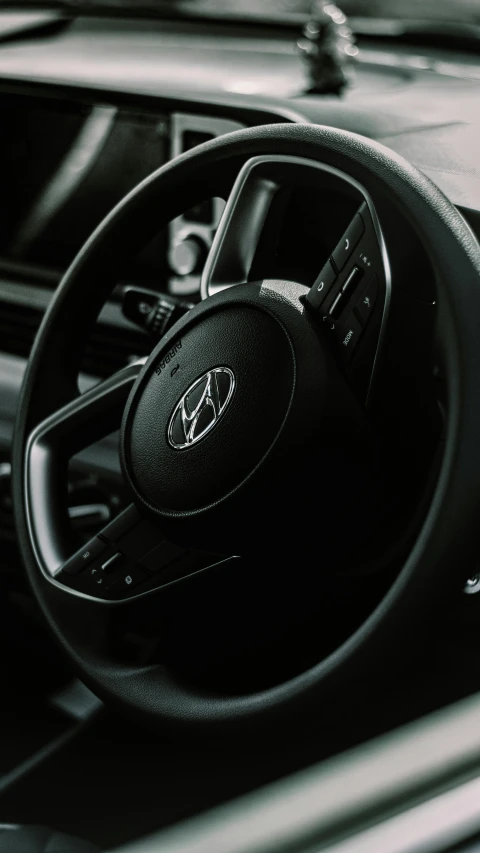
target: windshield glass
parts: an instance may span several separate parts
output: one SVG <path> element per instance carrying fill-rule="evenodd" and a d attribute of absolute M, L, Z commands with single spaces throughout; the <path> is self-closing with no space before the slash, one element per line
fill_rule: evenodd
<path fill-rule="evenodd" d="M 434 18 L 443 17 L 455 20 L 459 18 L 468 19 L 480 15 L 480 0 L 419 0 L 380 0 L 345 0 L 339 4 L 344 11 L 353 14 L 361 14 L 391 17 L 399 17 Z"/>
<path fill-rule="evenodd" d="M 128 10 L 128 13 L 168 15 L 172 11 L 200 16 L 204 14 L 211 18 L 221 17 L 257 18 L 277 20 L 301 20 L 311 16 L 316 6 L 329 5 L 328 0 L 15 0 L 0 0 L 0 7 L 34 7 L 66 8 L 80 12 L 91 10 Z M 339 0 L 338 5 L 346 14 L 354 19 L 367 18 L 414 22 L 434 22 L 444 27 L 449 24 L 480 25 L 480 0 Z"/>
<path fill-rule="evenodd" d="M 339 3 L 345 14 L 383 18 L 444 21 L 480 23 L 480 0 L 345 0 Z"/>

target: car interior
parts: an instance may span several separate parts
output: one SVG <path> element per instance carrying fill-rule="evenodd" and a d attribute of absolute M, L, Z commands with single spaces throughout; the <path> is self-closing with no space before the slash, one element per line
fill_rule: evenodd
<path fill-rule="evenodd" d="M 2 701 L 0 705 L 0 851 L 11 853 L 90 853 L 109 850 L 214 853 L 321 850 L 375 853 L 480 849 L 479 763 L 480 479 L 480 4 L 477 0 L 339 0 L 340 8 L 323 0 L 20 0 L 0 3 L 0 615 Z"/>

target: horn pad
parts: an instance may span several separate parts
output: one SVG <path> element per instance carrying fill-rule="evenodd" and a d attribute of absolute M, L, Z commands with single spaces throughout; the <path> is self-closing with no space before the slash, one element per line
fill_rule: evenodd
<path fill-rule="evenodd" d="M 206 550 L 241 554 L 284 542 L 282 531 L 292 524 L 318 526 L 320 522 L 336 551 L 345 539 L 344 529 L 367 531 L 372 511 L 369 491 L 372 480 L 369 456 L 369 432 L 364 413 L 344 381 L 314 318 L 304 309 L 305 287 L 287 282 L 265 281 L 260 284 L 238 285 L 209 298 L 190 311 L 157 346 L 141 373 L 127 403 L 122 428 L 121 450 L 124 473 L 139 509 L 171 539 Z"/>
<path fill-rule="evenodd" d="M 248 480 L 268 455 L 277 439 L 288 414 L 295 388 L 295 360 L 292 344 L 282 323 L 268 311 L 250 304 L 217 304 L 212 311 L 194 318 L 154 351 L 132 393 L 123 426 L 123 459 L 128 478 L 138 499 L 152 511 L 161 516 L 176 516 L 197 513 L 224 500 Z"/>

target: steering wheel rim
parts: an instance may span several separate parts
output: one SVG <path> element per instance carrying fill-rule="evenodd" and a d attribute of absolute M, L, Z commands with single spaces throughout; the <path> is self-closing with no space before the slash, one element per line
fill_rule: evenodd
<path fill-rule="evenodd" d="M 49 307 L 33 347 L 21 391 L 14 439 L 12 485 L 19 545 L 33 592 L 52 630 L 86 682 L 100 695 L 155 720 L 215 725 L 266 720 L 309 705 L 339 681 L 348 678 L 381 647 L 388 647 L 400 619 L 405 619 L 433 583 L 452 574 L 456 564 L 473 552 L 480 494 L 480 453 L 477 446 L 480 432 L 480 338 L 478 334 L 480 310 L 480 247 L 462 216 L 430 180 L 387 148 L 357 135 L 325 127 L 305 125 L 270 125 L 232 133 L 193 149 L 157 171 L 130 193 L 96 230 L 68 270 Z M 68 625 L 78 620 L 71 601 L 43 576 L 39 568 L 29 531 L 26 485 L 26 450 L 29 437 L 36 425 L 75 397 L 82 344 L 127 259 L 144 245 L 162 225 L 209 194 L 224 194 L 242 165 L 251 157 L 270 154 L 301 157 L 322 163 L 349 175 L 374 195 L 378 191 L 390 198 L 421 236 L 437 277 L 438 339 L 443 358 L 448 400 L 444 452 L 432 501 L 409 557 L 384 598 L 359 629 L 323 661 L 285 683 L 251 695 L 219 697 L 186 687 L 172 674 L 160 666 L 135 667 L 105 660 L 95 648 L 95 627 L 90 641 L 80 650 L 69 635 Z M 92 615 L 100 608 L 92 602 Z"/>

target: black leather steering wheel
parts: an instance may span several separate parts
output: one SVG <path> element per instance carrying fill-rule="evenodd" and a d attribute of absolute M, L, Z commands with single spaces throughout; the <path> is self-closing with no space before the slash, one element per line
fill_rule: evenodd
<path fill-rule="evenodd" d="M 399 625 L 407 624 L 412 605 L 432 581 L 453 575 L 474 547 L 480 499 L 480 251 L 476 239 L 457 210 L 425 176 L 385 147 L 353 134 L 316 125 L 272 125 L 236 132 L 195 148 L 160 169 L 130 193 L 99 226 L 65 275 L 48 310 L 32 350 L 21 393 L 14 441 L 13 492 L 20 549 L 34 594 L 54 634 L 87 683 L 102 696 L 155 720 L 209 723 L 268 720 L 274 715 L 313 705 L 339 678 L 347 678 L 389 644 Z M 317 552 L 315 568 L 326 579 L 339 554 L 348 561 L 348 545 L 372 518 L 382 517 L 382 470 L 368 409 L 389 328 L 390 273 L 374 201 L 380 196 L 391 204 L 419 235 L 436 275 L 437 344 L 447 395 L 443 450 L 432 494 L 408 554 L 380 603 L 340 646 L 285 681 L 247 693 L 219 693 L 194 684 L 166 664 L 156 641 L 136 656 L 125 654 L 119 640 L 127 621 L 132 636 L 173 609 L 179 622 L 185 602 L 199 606 L 233 573 L 241 576 L 240 557 L 256 556 L 257 579 L 268 562 L 273 540 L 293 560 L 308 561 Z M 129 259 L 169 220 L 211 195 L 227 197 L 234 186 L 204 274 L 203 301 L 178 322 L 156 346 L 146 363 L 134 364 L 84 394 L 78 394 L 78 377 L 84 344 L 98 314 Z M 247 282 L 257 240 L 278 186 L 302 183 L 344 193 L 358 211 L 333 253 L 334 265 L 324 269 L 312 289 L 288 281 Z M 123 415 L 121 455 L 133 505 L 84 550 L 70 559 L 65 496 L 67 460 L 80 449 L 118 426 Z M 370 285 L 369 262 L 376 273 L 375 312 L 369 321 L 359 313 L 358 300 Z M 286 583 L 293 587 L 300 576 L 295 569 Z M 274 583 L 275 570 L 268 566 L 269 582 Z"/>

